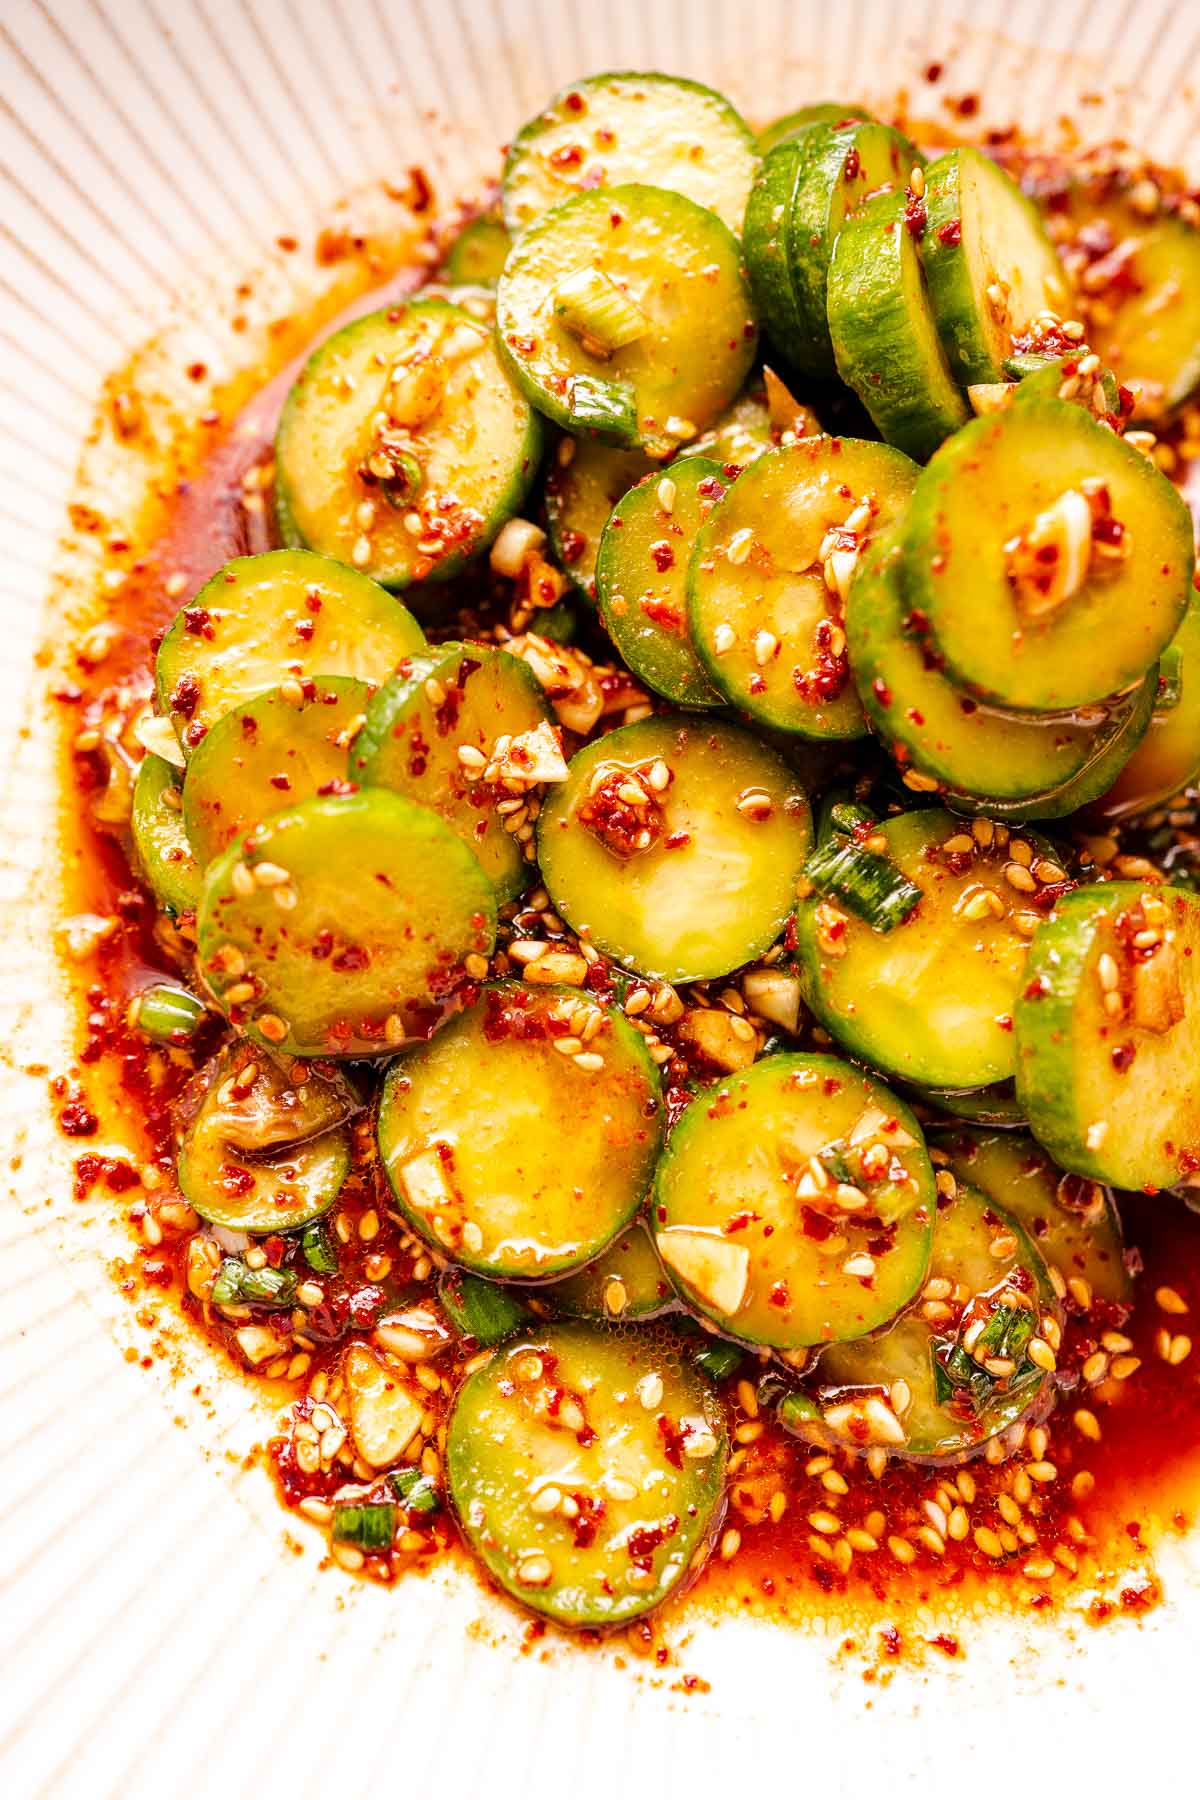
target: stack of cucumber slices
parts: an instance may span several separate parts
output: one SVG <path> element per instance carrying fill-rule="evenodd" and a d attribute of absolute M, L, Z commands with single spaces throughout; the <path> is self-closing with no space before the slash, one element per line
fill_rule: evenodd
<path fill-rule="evenodd" d="M 1200 899 L 1145 863 L 1087 852 L 1098 834 L 1183 790 L 1200 769 L 1200 647 L 1191 520 L 1181 497 L 1126 425 L 1130 405 L 1073 313 L 1071 280 L 1030 199 L 986 154 L 964 146 L 931 162 L 899 131 L 837 101 L 803 109 L 756 138 L 724 97 L 683 79 L 626 73 L 588 77 L 558 96 L 513 139 L 496 203 L 462 228 L 440 286 L 346 324 L 312 353 L 285 402 L 274 453 L 280 548 L 227 564 L 183 608 L 156 652 L 158 734 L 135 784 L 137 863 L 193 960 L 197 1005 L 142 1009 L 172 1053 L 213 1014 L 228 1028 L 181 1118 L 180 1189 L 223 1247 L 217 1311 L 287 1304 L 301 1260 L 336 1282 L 337 1241 L 321 1232 L 374 1121 L 369 1167 L 428 1280 L 425 1318 L 463 1353 L 445 1441 L 445 1498 L 493 1579 L 533 1609 L 571 1626 L 628 1623 L 680 1588 L 720 1530 L 729 1432 L 721 1381 L 755 1360 L 783 1428 L 845 1458 L 956 1461 L 999 1442 L 1055 1405 L 1062 1340 L 1084 1292 L 1120 1313 L 1129 1290 L 1114 1188 L 1174 1189 L 1200 1171 Z M 414 1400 L 398 1334 L 351 1339 L 345 1373 L 359 1480 L 335 1515 L 335 1537 L 384 1553 L 414 1497 Z M 1191 341 L 1154 391 L 1180 399 L 1200 352 Z M 265 1272 L 244 1263 L 247 1243 L 268 1235 L 286 1246 Z M 852 404 L 871 421 L 854 437 L 821 428 Z"/>

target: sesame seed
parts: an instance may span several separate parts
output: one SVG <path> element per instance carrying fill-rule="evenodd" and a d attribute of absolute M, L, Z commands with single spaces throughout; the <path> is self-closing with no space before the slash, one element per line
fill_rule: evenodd
<path fill-rule="evenodd" d="M 676 482 L 669 477 L 665 476 L 657 483 L 656 496 L 659 506 L 663 512 L 669 515 L 673 512 L 677 493 Z"/>
<path fill-rule="evenodd" d="M 648 1411 L 655 1410 L 662 1401 L 664 1389 L 661 1376 L 656 1373 L 650 1373 L 640 1379 L 636 1386 L 636 1392 L 641 1405 Z"/>
<path fill-rule="evenodd" d="M 887 1540 L 888 1549 L 895 1560 L 903 1565 L 910 1565 L 916 1560 L 916 1552 L 913 1546 L 905 1539 L 896 1535 L 890 1535 Z"/>
<path fill-rule="evenodd" d="M 733 646 L 736 641 L 736 634 L 732 626 L 722 621 L 714 628 L 713 639 L 714 652 L 718 655 L 726 654 Z"/>
<path fill-rule="evenodd" d="M 753 641 L 753 650 L 755 661 L 759 667 L 763 667 L 772 659 L 779 649 L 779 640 L 773 633 L 765 629 L 761 629 L 755 633 Z"/>
<path fill-rule="evenodd" d="M 997 1559 L 1004 1555 L 1004 1547 L 996 1532 L 985 1526 L 980 1526 L 975 1528 L 973 1535 L 974 1542 L 980 1551 L 990 1558 Z"/>
<path fill-rule="evenodd" d="M 722 1561 L 731 1561 L 741 1547 L 741 1533 L 735 1528 L 729 1528 L 722 1535 L 719 1552 Z"/>
<path fill-rule="evenodd" d="M 1141 1365 L 1141 1358 L 1132 1355 L 1118 1356 L 1113 1360 L 1110 1371 L 1113 1378 L 1121 1383 L 1130 1378 Z"/>
<path fill-rule="evenodd" d="M 595 1052 L 587 1051 L 574 1055 L 573 1060 L 576 1066 L 588 1073 L 597 1073 L 603 1070 L 605 1065 L 603 1056 Z"/>
<path fill-rule="evenodd" d="M 288 1035 L 289 1028 L 284 1020 L 274 1013 L 267 1012 L 257 1015 L 255 1023 L 258 1030 L 270 1043 L 282 1043 Z"/>
<path fill-rule="evenodd" d="M 553 1570 L 549 1557 L 543 1554 L 536 1554 L 524 1558 L 517 1567 L 517 1578 L 521 1585 L 529 1587 L 547 1587 L 552 1580 Z"/>
<path fill-rule="evenodd" d="M 920 199 L 925 194 L 925 177 L 923 169 L 917 164 L 910 172 L 908 186 L 914 197 Z"/>
<path fill-rule="evenodd" d="M 1188 1313 L 1188 1304 L 1175 1288 L 1168 1286 L 1161 1286 L 1156 1289 L 1155 1296 L 1156 1303 L 1161 1310 L 1170 1314 L 1181 1315 Z"/>

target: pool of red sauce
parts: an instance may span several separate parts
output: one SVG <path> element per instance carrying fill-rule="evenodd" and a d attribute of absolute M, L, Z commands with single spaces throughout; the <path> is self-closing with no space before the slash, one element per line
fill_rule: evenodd
<path fill-rule="evenodd" d="M 921 1548 L 912 1566 L 902 1566 L 885 1550 L 855 1557 L 848 1577 L 811 1551 L 809 1514 L 831 1500 L 805 1466 L 813 1453 L 769 1426 L 731 1482 L 734 1499 L 749 1496 L 751 1513 L 732 1504 L 725 1523 L 741 1532 L 741 1547 L 727 1565 L 714 1558 L 698 1584 L 700 1598 L 792 1621 L 823 1611 L 885 1621 L 883 1654 L 899 1653 L 910 1609 L 981 1596 L 1034 1609 L 1055 1608 L 1074 1587 L 1104 1586 L 1086 1614 L 1094 1620 L 1144 1611 L 1160 1597 L 1148 1561 L 1161 1535 L 1189 1528 L 1200 1496 L 1200 1348 L 1179 1367 L 1169 1367 L 1154 1350 L 1157 1330 L 1189 1331 L 1200 1314 L 1200 1220 L 1171 1197 L 1134 1196 L 1122 1207 L 1128 1246 L 1142 1259 L 1132 1319 L 1124 1326 L 1142 1363 L 1111 1405 L 1065 1394 L 1049 1422 L 1057 1482 L 1040 1491 L 1039 1548 L 996 1564 L 967 1541 L 938 1558 Z M 167 965 L 154 941 L 154 907 L 136 884 L 117 840 L 83 821 L 80 806 L 104 779 L 96 756 L 70 754 L 70 740 L 95 711 L 95 696 L 121 678 L 145 693 L 154 643 L 181 602 L 164 593 L 167 573 L 183 575 L 186 599 L 229 557 L 270 547 L 269 510 L 245 507 L 244 473 L 267 455 L 279 407 L 294 372 L 294 363 L 272 375 L 236 420 L 214 421 L 210 448 L 194 469 L 174 474 L 168 527 L 109 608 L 123 633 L 100 670 L 84 666 L 58 690 L 65 718 L 64 841 L 72 908 L 119 916 L 121 926 L 78 982 L 83 1028 L 77 1065 L 50 1083 L 63 1130 L 78 1143 L 76 1197 L 103 1195 L 138 1223 L 144 1199 L 125 1166 L 89 1148 L 110 1105 L 140 1122 L 145 1156 L 169 1178 L 173 1165 L 173 1110 L 192 1073 L 182 1057 L 167 1070 L 122 1023 L 128 997 Z M 860 1524 L 876 1509 L 886 1514 L 886 1533 L 912 1527 L 937 1483 L 937 1471 L 895 1464 L 878 1483 L 859 1465 L 841 1463 L 851 1490 L 833 1503 L 846 1525 Z M 364 1326 L 408 1272 L 399 1254 L 388 1282 L 376 1285 L 365 1274 L 366 1250 L 352 1245 L 331 1288 L 329 1362 L 336 1360 L 346 1330 Z M 182 1242 L 133 1249 L 113 1271 L 131 1297 L 176 1297 L 196 1328 L 204 1328 L 182 1282 Z M 1080 1570 L 1037 1585 L 1019 1573 L 1029 1554 L 1051 1554 L 1060 1542 L 1074 1547 Z M 288 1502 L 330 1486 L 329 1477 L 304 1480 L 277 1443 L 267 1459 Z M 993 1499 L 1006 1476 L 978 1459 L 969 1466 L 979 1486 L 971 1523 L 1000 1523 Z M 1068 1421 L 1076 1404 L 1093 1405 L 1104 1431 L 1100 1444 L 1084 1440 Z M 403 296 L 420 278 L 403 274 L 353 307 L 355 313 Z M 357 1175 L 346 1190 L 343 1210 L 350 1216 L 382 1199 Z M 1167 1318 L 1154 1303 L 1159 1284 L 1172 1286 L 1190 1306 L 1187 1316 Z M 777 1485 L 789 1498 L 781 1521 L 757 1520 L 758 1504 Z M 430 1551 L 454 1549 L 452 1527 L 443 1519 L 430 1535 Z M 1090 1498 L 1072 1498 L 1071 1481 L 1083 1469 L 1096 1477 Z M 960 1653 L 959 1638 L 949 1631 L 930 1641 L 949 1657 Z M 384 1253 L 395 1240 L 387 1223 L 370 1251 Z M 1084 1528 L 1086 1545 L 1064 1534 L 1071 1516 Z M 731 1423 L 746 1422 L 730 1393 Z M 296 1395 L 278 1383 L 280 1408 Z M 1075 1361 L 1087 1351 L 1075 1337 Z M 158 1346 L 169 1357 L 169 1332 Z"/>

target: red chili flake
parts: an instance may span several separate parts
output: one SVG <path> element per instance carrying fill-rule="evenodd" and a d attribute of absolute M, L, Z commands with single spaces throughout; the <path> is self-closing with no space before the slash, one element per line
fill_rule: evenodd
<path fill-rule="evenodd" d="M 586 110 L 586 103 L 584 97 L 578 91 L 572 91 L 565 98 L 564 103 L 569 110 L 580 115 Z"/>
<path fill-rule="evenodd" d="M 661 573 L 665 572 L 674 566 L 675 554 L 673 546 L 665 540 L 657 540 L 650 545 L 649 554 L 657 570 Z"/>
<path fill-rule="evenodd" d="M 1120 1073 L 1126 1072 L 1132 1064 L 1136 1055 L 1136 1047 L 1131 1043 L 1128 1043 L 1114 1047 L 1111 1053 L 1111 1063 L 1115 1070 Z"/>
<path fill-rule="evenodd" d="M 719 500 L 724 497 L 725 489 L 721 481 L 714 477 L 706 477 L 697 484 L 697 493 L 704 498 Z"/>
<path fill-rule="evenodd" d="M 283 791 L 289 791 L 291 787 L 290 777 L 285 773 L 278 773 L 271 776 L 269 779 L 271 785 L 278 790 Z"/>
<path fill-rule="evenodd" d="M 583 533 L 573 529 L 569 529 L 561 533 L 560 544 L 560 555 L 563 562 L 569 565 L 578 561 L 583 555 L 587 546 L 587 540 Z"/>
<path fill-rule="evenodd" d="M 576 145 L 562 145 L 551 151 L 547 159 L 551 165 L 557 169 L 568 169 L 579 165 L 583 162 L 584 152 L 582 146 Z"/>
<path fill-rule="evenodd" d="M 979 111 L 979 97 L 970 93 L 959 98 L 955 104 L 955 108 L 959 116 L 965 118 L 972 117 Z"/>
<path fill-rule="evenodd" d="M 75 1099 L 68 1102 L 61 1110 L 59 1116 L 59 1126 L 65 1135 L 78 1137 L 92 1135 L 97 1131 L 99 1123 L 97 1116 L 82 1099 Z"/>
<path fill-rule="evenodd" d="M 198 636 L 202 635 L 211 640 L 214 636 L 211 620 L 211 615 L 207 608 L 200 607 L 189 607 L 184 610 L 184 619 L 185 629 L 189 634 Z"/>
<path fill-rule="evenodd" d="M 332 960 L 331 966 L 340 972 L 357 972 L 369 966 L 371 960 L 369 951 L 359 945 L 349 945 Z"/>
<path fill-rule="evenodd" d="M 956 217 L 948 221 L 939 228 L 937 234 L 939 242 L 948 245 L 955 245 L 961 243 L 961 220 Z"/>
<path fill-rule="evenodd" d="M 872 683 L 872 691 L 881 706 L 888 707 L 892 704 L 893 694 L 881 677 L 876 679 Z"/>
<path fill-rule="evenodd" d="M 311 642 L 315 633 L 315 619 L 301 619 L 296 622 L 294 629 L 296 636 L 304 642 Z"/>
<path fill-rule="evenodd" d="M 358 792 L 358 785 L 342 778 L 335 777 L 320 786 L 317 791 L 319 796 L 344 796 Z"/>
<path fill-rule="evenodd" d="M 179 678 L 170 697 L 170 708 L 187 719 L 191 718 L 201 697 L 200 685 L 196 677 L 190 673 L 186 673 Z"/>
<path fill-rule="evenodd" d="M 924 79 L 931 84 L 936 83 L 940 78 L 943 72 L 943 64 L 935 61 L 928 64 L 924 72 Z"/>
<path fill-rule="evenodd" d="M 852 146 L 848 152 L 845 159 L 843 175 L 847 182 L 852 181 L 858 177 L 861 171 L 861 159 L 857 147 Z"/>
<path fill-rule="evenodd" d="M 75 1162 L 74 1195 L 77 1200 L 83 1200 L 99 1180 L 112 1192 L 121 1193 L 138 1184 L 139 1176 L 131 1164 L 123 1159 L 88 1152 L 78 1157 Z"/>
<path fill-rule="evenodd" d="M 232 1196 L 245 1196 L 255 1187 L 255 1176 L 251 1171 L 239 1165 L 227 1163 L 221 1165 L 218 1176 L 219 1182 L 224 1191 Z"/>
<path fill-rule="evenodd" d="M 789 1290 L 786 1282 L 781 1281 L 773 1284 L 768 1296 L 770 1304 L 779 1308 L 786 1308 L 789 1304 Z"/>
<path fill-rule="evenodd" d="M 918 197 L 908 190 L 904 212 L 904 224 L 914 238 L 919 239 L 925 231 L 928 220 L 927 208 L 924 199 Z"/>
<path fill-rule="evenodd" d="M 659 1414 L 656 1421 L 657 1429 L 663 1444 L 664 1454 L 673 1467 L 682 1469 L 683 1434 L 678 1425 L 665 1414 Z"/>

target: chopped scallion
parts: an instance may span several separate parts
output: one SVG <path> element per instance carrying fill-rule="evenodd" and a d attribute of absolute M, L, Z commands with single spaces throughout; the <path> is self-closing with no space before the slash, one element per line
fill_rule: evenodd
<path fill-rule="evenodd" d="M 309 1268 L 316 1273 L 328 1275 L 337 1273 L 339 1266 L 335 1241 L 324 1220 L 317 1220 L 307 1226 L 301 1236 L 301 1249 Z"/>
<path fill-rule="evenodd" d="M 161 983 L 144 990 L 137 995 L 131 1009 L 131 1023 L 145 1036 L 160 1044 L 182 1046 L 192 1038 L 207 1016 L 205 1005 L 189 990 L 167 983 Z"/>
<path fill-rule="evenodd" d="M 644 336 L 648 328 L 646 315 L 636 301 L 601 270 L 586 266 L 562 278 L 554 288 L 552 302 L 554 314 L 559 323 L 576 338 L 586 353 L 600 359 L 607 359 L 617 351 Z"/>
<path fill-rule="evenodd" d="M 819 893 L 841 902 L 879 932 L 888 932 L 906 920 L 920 903 L 922 891 L 888 858 L 867 850 L 864 844 L 841 837 L 836 833 L 813 853 L 805 867 L 805 877 Z"/>
<path fill-rule="evenodd" d="M 286 1307 L 292 1304 L 297 1285 L 297 1276 L 290 1270 L 266 1266 L 261 1269 L 251 1269 L 239 1258 L 227 1257 L 222 1262 L 213 1282 L 211 1298 L 215 1305 L 254 1305 L 266 1307 Z"/>
<path fill-rule="evenodd" d="M 489 1347 L 501 1341 L 528 1322 L 530 1315 L 523 1303 L 503 1288 L 481 1278 L 455 1271 L 447 1274 L 440 1284 L 439 1295 L 444 1311 L 461 1335 L 471 1338 L 482 1347 Z"/>
<path fill-rule="evenodd" d="M 396 1508 L 390 1503 L 376 1503 L 338 1506 L 334 1511 L 331 1536 L 334 1542 L 353 1545 L 367 1552 L 378 1552 L 390 1549 L 394 1537 Z"/>
<path fill-rule="evenodd" d="M 439 1511 L 442 1503 L 440 1491 L 433 1480 L 417 1468 L 406 1468 L 391 1472 L 387 1479 L 399 1505 L 408 1513 L 420 1517 L 428 1517 Z"/>
<path fill-rule="evenodd" d="M 567 398 L 573 424 L 580 430 L 594 430 L 625 443 L 636 442 L 638 429 L 636 398 L 631 384 L 579 374 L 569 378 Z"/>

